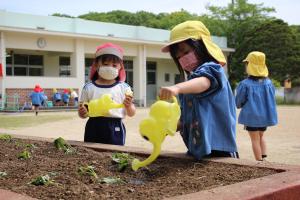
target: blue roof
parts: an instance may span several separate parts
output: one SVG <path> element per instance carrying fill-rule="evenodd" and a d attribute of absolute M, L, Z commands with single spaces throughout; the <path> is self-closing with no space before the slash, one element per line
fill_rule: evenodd
<path fill-rule="evenodd" d="M 5 27 L 21 29 L 43 30 L 44 31 L 67 33 L 76 34 L 80 34 L 107 37 L 113 37 L 127 39 L 146 41 L 150 41 L 154 42 L 165 43 L 169 40 L 170 31 L 161 29 L 150 28 L 142 26 L 136 26 L 119 24 L 102 22 L 86 20 L 78 18 L 68 18 L 52 16 L 44 16 L 28 14 L 16 13 L 4 11 L 0 11 L 0 28 Z M 218 37 L 212 36 L 213 41 L 222 48 L 227 48 L 227 37 Z"/>

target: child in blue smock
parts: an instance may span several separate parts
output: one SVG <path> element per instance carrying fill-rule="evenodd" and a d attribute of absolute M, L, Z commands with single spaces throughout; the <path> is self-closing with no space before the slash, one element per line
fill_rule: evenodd
<path fill-rule="evenodd" d="M 223 68 L 226 63 L 226 60 L 220 48 L 212 42 L 210 33 L 203 23 L 199 21 L 187 21 L 174 27 L 171 32 L 170 39 L 170 43 L 161 50 L 164 52 L 170 52 L 173 59 L 176 64 L 181 75 L 182 82 L 172 86 L 161 88 L 159 93 L 160 99 L 169 99 L 173 96 L 179 95 L 181 107 L 181 117 L 179 125 L 180 132 L 185 144 L 188 149 L 188 153 L 198 159 L 205 157 L 238 157 L 236 141 L 236 113 L 234 97 L 229 83 Z"/>
<path fill-rule="evenodd" d="M 58 92 L 56 88 L 53 88 L 53 98 L 52 96 L 54 104 L 55 105 L 59 105 L 62 100 L 62 96 L 61 93 Z"/>
<path fill-rule="evenodd" d="M 30 94 L 30 96 L 32 103 L 32 108 L 35 112 L 36 117 L 38 115 L 39 107 L 41 106 L 44 99 L 42 91 L 42 87 L 41 89 L 40 85 L 35 85 L 34 91 Z"/>
<path fill-rule="evenodd" d="M 267 156 L 266 151 L 266 143 L 264 137 L 264 133 L 268 126 L 272 126 L 277 124 L 277 116 L 275 94 L 275 89 L 271 81 L 268 77 L 268 71 L 267 67 L 265 63 L 265 54 L 261 52 L 256 51 L 249 53 L 244 61 L 246 64 L 246 70 L 248 77 L 239 84 L 237 88 L 236 99 L 236 104 L 237 108 L 241 108 L 241 111 L 239 115 L 238 123 L 244 125 L 250 136 L 252 144 L 252 149 L 256 160 L 261 161 Z"/>
<path fill-rule="evenodd" d="M 70 98 L 69 90 L 68 89 L 64 89 L 62 97 L 64 105 L 67 106 L 68 106 Z"/>

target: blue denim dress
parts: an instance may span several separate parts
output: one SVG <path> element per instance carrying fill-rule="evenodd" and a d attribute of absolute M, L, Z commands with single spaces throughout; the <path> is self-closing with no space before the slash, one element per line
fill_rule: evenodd
<path fill-rule="evenodd" d="M 181 130 L 181 135 L 187 148 L 189 154 L 193 155 L 196 159 L 200 159 L 204 156 L 210 154 L 212 150 L 230 152 L 237 152 L 236 137 L 236 113 L 234 96 L 229 83 L 222 66 L 213 62 L 208 62 L 198 67 L 188 76 L 188 80 L 200 77 L 205 77 L 209 79 L 211 83 L 210 88 L 204 92 L 197 94 L 183 94 L 179 95 L 181 106 L 181 110 L 182 112 L 180 121 L 182 125 Z"/>

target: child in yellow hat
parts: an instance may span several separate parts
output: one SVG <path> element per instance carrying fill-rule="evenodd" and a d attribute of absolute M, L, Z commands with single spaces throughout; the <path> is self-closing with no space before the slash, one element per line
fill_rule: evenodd
<path fill-rule="evenodd" d="M 170 37 L 170 43 L 161 49 L 164 52 L 170 52 L 173 59 L 176 64 L 181 75 L 182 82 L 172 86 L 166 87 L 162 87 L 159 92 L 160 99 L 170 99 L 174 96 L 179 95 L 181 106 L 181 117 L 179 127 L 181 135 L 188 149 L 188 153 L 198 159 L 205 157 L 238 157 L 236 142 L 236 114 L 234 98 L 231 88 L 223 68 L 226 63 L 226 60 L 221 50 L 211 39 L 210 33 L 203 23 L 199 21 L 188 21 L 179 24 L 172 29 Z"/>
<path fill-rule="evenodd" d="M 237 108 L 241 108 L 241 110 L 238 121 L 239 123 L 244 125 L 250 136 L 252 144 L 252 149 L 256 160 L 261 161 L 267 156 L 266 151 L 266 143 L 264 137 L 263 137 L 268 125 L 269 126 L 277 125 L 277 116 L 275 96 L 275 89 L 271 81 L 268 77 L 268 69 L 265 63 L 265 54 L 257 51 L 253 51 L 242 61 L 246 63 L 246 70 L 248 77 L 239 84 L 237 88 L 236 101 Z"/>

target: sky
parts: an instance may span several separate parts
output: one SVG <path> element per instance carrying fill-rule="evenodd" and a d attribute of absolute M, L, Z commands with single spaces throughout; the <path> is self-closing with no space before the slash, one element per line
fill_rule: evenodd
<path fill-rule="evenodd" d="M 225 6 L 232 0 L 150 0 L 146 1 L 138 0 L 65 0 L 28 0 L 24 1 L 20 0 L 0 0 L 0 10 L 6 10 L 4 11 L 42 15 L 50 15 L 54 13 L 58 13 L 67 14 L 75 17 L 82 14 L 86 14 L 89 12 L 108 12 L 114 10 L 123 10 L 131 12 L 136 12 L 142 10 L 155 13 L 167 12 L 167 13 L 183 9 L 199 15 L 207 13 L 206 6 L 208 4 L 218 6 Z M 300 14 L 298 13 L 300 9 L 300 1 L 296 0 L 248 0 L 249 3 L 264 3 L 264 6 L 269 7 L 275 7 L 276 13 L 269 15 L 282 19 L 291 25 L 300 25 Z"/>

